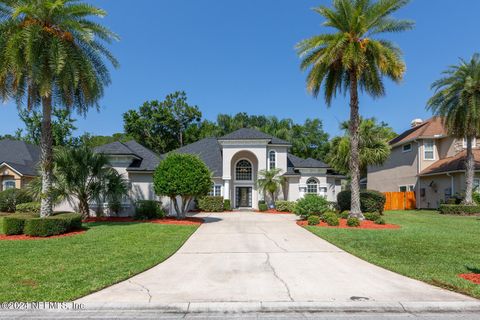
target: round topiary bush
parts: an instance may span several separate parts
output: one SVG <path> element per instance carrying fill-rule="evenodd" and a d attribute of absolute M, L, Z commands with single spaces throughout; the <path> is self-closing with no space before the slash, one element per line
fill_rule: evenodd
<path fill-rule="evenodd" d="M 258 206 L 259 211 L 267 211 L 268 209 L 268 208 L 267 204 L 263 203 L 259 203 Z"/>
<path fill-rule="evenodd" d="M 340 218 L 344 219 L 348 219 L 349 215 L 350 217 L 350 212 L 348 211 L 343 211 L 338 214 L 340 217 Z"/>
<path fill-rule="evenodd" d="M 383 214 L 386 198 L 384 194 L 380 192 L 373 190 L 361 190 L 360 195 L 361 208 L 362 212 L 377 212 Z M 337 196 L 337 203 L 339 207 L 340 211 L 350 210 L 351 198 L 351 190 L 341 191 Z"/>
<path fill-rule="evenodd" d="M 327 212 L 322 215 L 322 220 L 330 226 L 338 226 L 339 224 L 339 219 L 335 213 L 333 212 Z"/>
<path fill-rule="evenodd" d="M 310 215 L 312 216 L 309 216 L 307 220 L 308 224 L 308 225 L 315 226 L 313 225 L 318 225 L 320 222 L 320 217 L 315 215 Z"/>
<path fill-rule="evenodd" d="M 347 219 L 347 226 L 352 227 L 359 227 L 360 225 L 360 220 L 358 218 L 352 217 Z"/>
<path fill-rule="evenodd" d="M 386 222 L 382 217 L 378 217 L 375 221 L 374 219 L 375 224 L 381 225 L 385 225 L 386 223 Z"/>
<path fill-rule="evenodd" d="M 326 212 L 329 208 L 329 204 L 327 200 L 323 197 L 317 195 L 311 194 L 306 194 L 302 199 L 298 200 L 296 206 L 295 204 L 294 213 L 304 218 L 305 218 L 311 215 L 321 215 Z"/>

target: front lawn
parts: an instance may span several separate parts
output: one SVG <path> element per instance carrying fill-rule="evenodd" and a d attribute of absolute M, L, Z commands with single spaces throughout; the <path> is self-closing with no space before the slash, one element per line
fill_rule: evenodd
<path fill-rule="evenodd" d="M 400 225 L 402 229 L 394 230 L 371 230 L 335 229 L 316 227 L 305 227 L 310 231 L 339 247 L 365 260 L 400 274 L 475 297 L 480 299 L 480 285 L 474 284 L 457 276 L 463 273 L 480 273 L 480 217 L 446 216 L 430 211 L 390 211 L 385 214 L 386 222 Z"/>
<path fill-rule="evenodd" d="M 176 252 L 195 230 L 197 226 L 162 225 L 149 223 L 93 223 L 85 225 L 91 229 L 84 234 L 64 238 L 16 241 L 0 241 L 1 262 L 0 267 L 0 301 L 70 301 L 123 280 L 154 266 L 163 261 Z"/>

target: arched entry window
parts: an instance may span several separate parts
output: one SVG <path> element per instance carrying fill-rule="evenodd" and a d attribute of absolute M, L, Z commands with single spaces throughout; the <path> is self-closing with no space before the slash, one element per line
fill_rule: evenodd
<path fill-rule="evenodd" d="M 269 169 L 273 169 L 276 168 L 276 152 L 273 150 L 272 149 L 269 153 Z"/>
<path fill-rule="evenodd" d="M 236 180 L 245 181 L 249 181 L 253 180 L 252 177 L 252 164 L 247 160 L 241 160 L 237 163 L 236 168 Z"/>
<path fill-rule="evenodd" d="M 318 192 L 318 184 L 317 180 L 313 178 L 309 178 L 307 181 L 307 193 L 312 194 L 317 194 Z"/>

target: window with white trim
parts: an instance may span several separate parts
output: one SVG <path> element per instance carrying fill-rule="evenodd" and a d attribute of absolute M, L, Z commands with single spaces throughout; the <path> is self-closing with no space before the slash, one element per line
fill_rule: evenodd
<path fill-rule="evenodd" d="M 237 163 L 236 168 L 236 180 L 243 181 L 252 181 L 252 164 L 247 160 L 241 160 Z"/>
<path fill-rule="evenodd" d="M 472 141 L 472 148 L 476 148 L 476 138 L 472 138 L 471 143 Z M 463 138 L 463 148 L 466 149 L 467 147 L 467 139 L 465 138 Z"/>
<path fill-rule="evenodd" d="M 318 184 L 317 180 L 313 178 L 309 178 L 307 181 L 307 193 L 310 194 L 317 194 L 318 192 Z"/>
<path fill-rule="evenodd" d="M 412 149 L 412 144 L 410 143 L 403 145 L 402 150 L 404 152 L 410 152 Z"/>
<path fill-rule="evenodd" d="M 425 140 L 424 143 L 424 160 L 435 160 L 434 147 L 434 141 L 432 140 Z"/>
<path fill-rule="evenodd" d="M 3 190 L 12 189 L 16 188 L 16 184 L 14 180 L 4 180 L 3 183 Z"/>
<path fill-rule="evenodd" d="M 273 169 L 276 168 L 276 152 L 273 150 L 272 149 L 269 153 L 269 169 Z"/>
<path fill-rule="evenodd" d="M 399 191 L 401 192 L 414 191 L 414 185 L 401 185 L 403 186 L 399 186 Z"/>
<path fill-rule="evenodd" d="M 221 185 L 212 185 L 212 187 L 208 194 L 210 196 L 221 196 Z"/>

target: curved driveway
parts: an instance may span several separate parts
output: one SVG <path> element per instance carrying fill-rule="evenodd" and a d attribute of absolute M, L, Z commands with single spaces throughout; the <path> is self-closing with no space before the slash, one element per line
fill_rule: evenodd
<path fill-rule="evenodd" d="M 174 256 L 153 268 L 130 279 L 80 299 L 79 302 L 90 303 L 124 303 L 136 304 L 214 302 L 339 302 L 363 301 L 388 302 L 444 302 L 473 301 L 474 299 L 422 283 L 375 266 L 349 254 L 296 225 L 294 215 L 278 215 L 243 212 L 234 213 L 202 214 L 207 220 Z"/>

